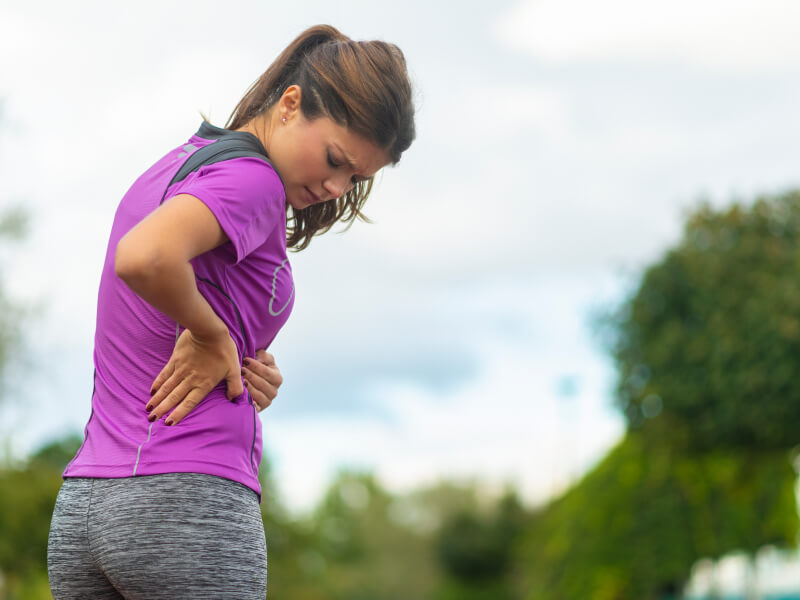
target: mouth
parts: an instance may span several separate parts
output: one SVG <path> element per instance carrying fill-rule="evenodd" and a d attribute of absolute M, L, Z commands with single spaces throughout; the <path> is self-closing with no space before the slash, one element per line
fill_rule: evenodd
<path fill-rule="evenodd" d="M 307 187 L 304 187 L 305 191 L 307 192 L 308 200 L 310 204 L 315 204 L 320 202 L 320 198 L 315 194 Z"/>

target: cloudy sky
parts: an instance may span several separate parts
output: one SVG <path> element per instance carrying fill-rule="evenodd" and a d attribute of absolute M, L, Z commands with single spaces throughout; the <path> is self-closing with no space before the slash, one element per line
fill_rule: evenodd
<path fill-rule="evenodd" d="M 2 413 L 2 432 L 13 435 L 13 450 L 21 454 L 50 438 L 81 429 L 89 414 L 95 298 L 106 242 L 116 204 L 138 174 L 197 129 L 200 111 L 221 126 L 239 97 L 282 48 L 307 26 L 327 21 L 358 40 L 378 38 L 396 43 L 405 51 L 417 92 L 419 137 L 398 166 L 383 173 L 367 207 L 375 225 L 356 224 L 347 234 L 326 236 L 292 259 L 298 295 L 292 317 L 272 347 L 286 380 L 277 400 L 262 416 L 266 446 L 283 497 L 295 508 L 308 507 L 338 467 L 372 469 L 392 490 L 404 490 L 444 477 L 476 477 L 495 487 L 513 482 L 531 503 L 541 501 L 573 480 L 620 438 L 623 423 L 612 407 L 613 366 L 591 331 L 590 315 L 624 298 L 640 270 L 678 238 L 685 213 L 703 197 L 717 204 L 800 186 L 800 120 L 796 113 L 800 90 L 800 5 L 790 0 L 674 0 L 670 3 L 628 0 L 523 0 L 488 2 L 375 1 L 278 3 L 234 0 L 118 3 L 0 0 L 0 205 L 24 204 L 33 218 L 27 241 L 2 253 L 3 281 L 14 298 L 42 308 L 26 329 L 31 359 L 12 374 L 18 385 Z"/>

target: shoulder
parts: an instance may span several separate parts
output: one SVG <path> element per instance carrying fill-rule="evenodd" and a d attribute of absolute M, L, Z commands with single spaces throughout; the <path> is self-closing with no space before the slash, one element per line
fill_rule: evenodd
<path fill-rule="evenodd" d="M 226 159 L 203 165 L 197 173 L 204 176 L 230 177 L 243 182 L 248 181 L 257 182 L 269 186 L 277 186 L 283 189 L 283 184 L 277 172 L 271 163 L 264 158 L 253 156 L 240 156 Z"/>
<path fill-rule="evenodd" d="M 221 197 L 231 200 L 236 197 L 245 200 L 254 200 L 271 203 L 276 202 L 285 203 L 285 193 L 283 184 L 277 172 L 271 164 L 262 158 L 247 156 L 227 159 L 222 161 L 204 165 L 199 169 L 195 177 L 187 183 L 189 188 L 211 188 Z"/>

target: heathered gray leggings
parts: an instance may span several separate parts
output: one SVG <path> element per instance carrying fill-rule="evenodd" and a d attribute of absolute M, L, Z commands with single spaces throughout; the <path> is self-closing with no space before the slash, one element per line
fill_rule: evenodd
<path fill-rule="evenodd" d="M 246 486 L 215 476 L 187 472 L 116 479 L 67 478 L 58 495 L 51 524 L 48 548 L 48 574 L 54 600 L 90 599 L 95 600 L 264 599 L 266 595 L 267 561 L 265 537 L 257 495 Z"/>

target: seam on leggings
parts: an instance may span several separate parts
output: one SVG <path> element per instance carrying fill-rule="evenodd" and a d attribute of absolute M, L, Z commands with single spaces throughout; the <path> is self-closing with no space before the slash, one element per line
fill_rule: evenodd
<path fill-rule="evenodd" d="M 89 496 L 87 504 L 85 525 L 86 545 L 90 559 L 95 567 L 102 572 L 93 551 L 89 534 L 89 519 L 91 508 L 95 483 L 97 479 L 87 479 L 90 483 L 89 492 Z"/>
<path fill-rule="evenodd" d="M 86 519 L 86 546 L 88 553 L 93 565 L 110 586 L 116 590 L 116 586 L 108 579 L 94 552 L 89 535 L 89 519 L 90 515 L 94 489 L 95 485 L 99 480 L 95 478 L 88 479 L 91 483 L 89 493 L 89 500 L 87 504 Z"/>
<path fill-rule="evenodd" d="M 138 446 L 136 458 L 135 463 L 133 469 L 133 476 L 135 476 L 137 471 L 140 458 L 141 450 L 144 444 L 150 441 L 152 429 L 156 422 L 152 422 L 149 427 L 147 439 Z"/>

